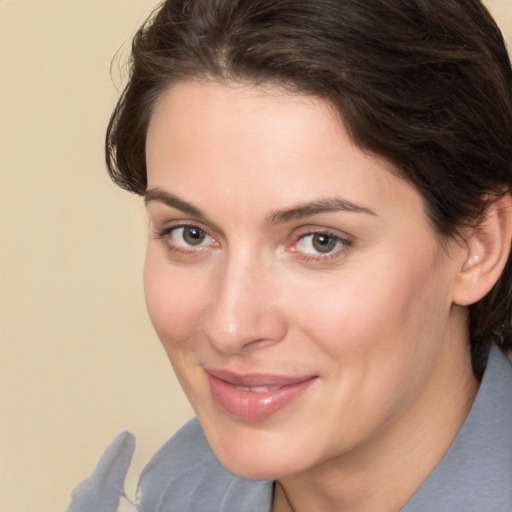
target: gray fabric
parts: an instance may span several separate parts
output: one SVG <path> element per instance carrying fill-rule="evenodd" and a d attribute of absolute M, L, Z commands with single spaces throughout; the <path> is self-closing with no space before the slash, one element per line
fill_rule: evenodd
<path fill-rule="evenodd" d="M 135 437 L 126 431 L 117 436 L 102 456 L 93 474 L 73 491 L 70 504 L 67 512 L 117 512 L 122 503 L 128 501 L 124 491 L 124 483 L 135 448 Z"/>
<path fill-rule="evenodd" d="M 211 451 L 208 445 L 198 422 L 194 419 L 189 422 L 160 449 L 141 474 L 139 485 L 141 497 L 140 512 L 161 512 L 182 511 L 205 512 L 270 512 L 273 486 L 273 482 L 254 482 L 241 479 L 234 476 L 221 466 Z"/>
<path fill-rule="evenodd" d="M 469 415 L 458 435 L 446 455 L 401 512 L 433 511 L 476 512 L 512 512 L 512 369 L 509 362 L 498 348 L 494 347 L 490 355 L 487 367 L 478 393 Z"/>
<path fill-rule="evenodd" d="M 494 347 L 491 352 L 486 372 L 469 416 L 447 454 L 401 512 L 512 512 L 512 367 L 500 350 Z M 271 508 L 273 482 L 252 482 L 235 477 L 222 467 L 209 448 L 198 422 L 194 419 L 189 422 L 159 450 L 142 473 L 139 484 L 139 502 L 137 508 L 138 512 L 268 512 Z M 92 476 L 75 491 L 68 512 L 116 512 L 126 471 L 133 452 L 133 438 L 125 432 L 110 446 Z"/>

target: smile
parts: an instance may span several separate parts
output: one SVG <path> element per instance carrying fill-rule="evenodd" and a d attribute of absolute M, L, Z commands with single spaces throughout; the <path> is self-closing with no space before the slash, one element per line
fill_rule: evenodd
<path fill-rule="evenodd" d="M 299 398 L 316 380 L 316 376 L 298 377 L 287 377 L 267 375 L 240 375 L 222 370 L 207 370 L 207 374 L 213 399 L 227 413 L 238 418 L 250 421 L 264 420 L 275 414 Z"/>

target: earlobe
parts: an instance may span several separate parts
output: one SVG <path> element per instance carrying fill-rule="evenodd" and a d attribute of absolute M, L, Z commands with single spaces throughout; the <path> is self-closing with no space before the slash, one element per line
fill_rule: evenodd
<path fill-rule="evenodd" d="M 472 228 L 465 241 L 465 257 L 457 277 L 453 293 L 453 303 L 464 306 L 477 302 L 487 294 L 498 280 L 506 264 L 511 250 L 512 228 L 512 198 L 509 193 L 489 201 L 484 218 Z"/>

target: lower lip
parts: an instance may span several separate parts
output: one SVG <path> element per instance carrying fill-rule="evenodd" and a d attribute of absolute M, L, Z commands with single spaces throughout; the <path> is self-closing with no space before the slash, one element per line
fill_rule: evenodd
<path fill-rule="evenodd" d="M 313 383 L 317 379 L 311 378 L 295 384 L 290 384 L 273 391 L 259 393 L 239 390 L 229 383 L 208 374 L 212 395 L 215 401 L 228 413 L 236 417 L 250 421 L 255 421 L 267 419 L 281 410 L 293 402 L 303 394 Z"/>

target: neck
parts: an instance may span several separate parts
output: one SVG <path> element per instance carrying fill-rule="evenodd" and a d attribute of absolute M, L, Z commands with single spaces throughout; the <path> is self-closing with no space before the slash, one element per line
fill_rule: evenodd
<path fill-rule="evenodd" d="M 402 509 L 443 457 L 459 431 L 468 415 L 479 385 L 472 371 L 469 347 L 463 341 L 455 351 L 448 343 L 439 356 L 439 363 L 427 387 L 410 410 L 378 433 L 364 445 L 303 473 L 284 478 L 276 483 L 273 512 L 304 512 L 312 510 L 320 512 L 338 510 L 349 512 L 395 512 Z"/>

